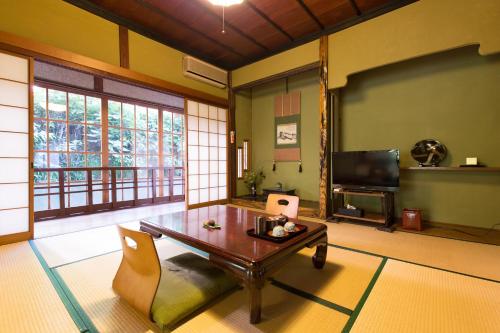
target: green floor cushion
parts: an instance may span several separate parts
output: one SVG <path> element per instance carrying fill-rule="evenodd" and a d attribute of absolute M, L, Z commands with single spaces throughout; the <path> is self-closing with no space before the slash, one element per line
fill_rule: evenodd
<path fill-rule="evenodd" d="M 161 277 L 160 282 L 151 310 L 153 319 L 159 327 L 163 329 L 170 328 L 181 320 L 188 316 L 201 307 L 212 301 L 224 293 L 237 286 L 236 280 L 229 276 L 222 270 L 210 264 L 208 260 L 192 253 L 185 253 L 166 260 L 161 263 Z"/>

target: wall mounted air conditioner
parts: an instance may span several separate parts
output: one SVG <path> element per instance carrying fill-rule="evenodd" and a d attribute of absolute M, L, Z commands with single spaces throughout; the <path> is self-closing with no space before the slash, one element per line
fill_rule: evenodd
<path fill-rule="evenodd" d="M 183 74 L 188 77 L 201 81 L 220 88 L 226 88 L 227 84 L 227 71 L 221 69 L 208 63 L 202 61 L 191 56 L 183 56 Z"/>

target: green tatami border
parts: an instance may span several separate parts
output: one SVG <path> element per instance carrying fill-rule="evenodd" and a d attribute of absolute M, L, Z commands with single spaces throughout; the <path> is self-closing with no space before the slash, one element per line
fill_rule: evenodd
<path fill-rule="evenodd" d="M 31 239 L 29 243 L 34 253 L 44 270 L 65 307 L 75 324 L 82 333 L 98 333 L 98 331 L 92 322 L 71 292 L 57 272 L 49 267 L 45 260 L 39 251 L 35 243 Z"/>
<path fill-rule="evenodd" d="M 387 257 L 384 257 L 382 261 L 373 276 L 369 284 L 366 289 L 349 319 L 341 333 L 349 333 L 362 309 L 371 292 L 377 281 L 388 259 Z"/>
<path fill-rule="evenodd" d="M 351 316 L 354 311 L 347 308 L 319 297 L 281 282 L 270 277 L 270 281 L 272 285 L 296 295 L 312 301 L 347 315 Z"/>

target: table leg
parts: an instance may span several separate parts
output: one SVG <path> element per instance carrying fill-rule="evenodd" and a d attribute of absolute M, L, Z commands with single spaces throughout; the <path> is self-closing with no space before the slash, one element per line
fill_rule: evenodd
<path fill-rule="evenodd" d="M 327 244 L 318 244 L 316 247 L 316 251 L 312 258 L 313 263 L 314 267 L 318 269 L 322 269 L 324 266 L 326 262 L 327 252 L 328 247 Z"/>
<path fill-rule="evenodd" d="M 264 285 L 264 279 L 263 272 L 257 270 L 249 272 L 249 279 L 247 285 L 249 292 L 250 321 L 251 324 L 256 324 L 260 322 L 261 318 L 261 308 L 262 300 L 261 291 Z"/>

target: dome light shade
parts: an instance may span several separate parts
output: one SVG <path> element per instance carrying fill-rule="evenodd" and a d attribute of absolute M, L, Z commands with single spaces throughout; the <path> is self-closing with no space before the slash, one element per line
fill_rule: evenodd
<path fill-rule="evenodd" d="M 226 7 L 233 5 L 241 4 L 244 1 L 242 0 L 209 0 L 210 3 L 214 5 Z"/>

